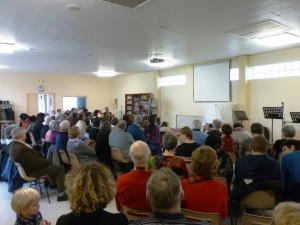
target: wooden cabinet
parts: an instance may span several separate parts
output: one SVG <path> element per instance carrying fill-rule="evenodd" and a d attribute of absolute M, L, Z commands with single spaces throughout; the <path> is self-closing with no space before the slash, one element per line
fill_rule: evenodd
<path fill-rule="evenodd" d="M 135 114 L 147 115 L 147 110 L 144 109 L 144 105 L 146 105 L 150 96 L 150 93 L 139 93 L 137 94 L 125 94 L 125 114 L 130 115 L 137 115 Z"/>

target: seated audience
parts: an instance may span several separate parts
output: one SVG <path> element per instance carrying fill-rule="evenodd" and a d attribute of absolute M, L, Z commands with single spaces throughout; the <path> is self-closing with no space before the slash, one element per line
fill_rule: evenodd
<path fill-rule="evenodd" d="M 115 117 L 113 116 L 115 115 L 110 112 L 108 107 L 105 107 L 105 110 L 103 114 L 103 120 L 106 121 L 104 120 L 110 121 L 111 119 L 111 118 Z"/>
<path fill-rule="evenodd" d="M 212 177 L 216 175 L 217 171 L 217 165 L 218 161 L 217 156 L 215 152 L 211 147 L 207 146 L 203 146 L 196 149 L 192 154 L 192 161 L 193 176 L 189 178 L 182 180 L 181 182 L 184 193 L 184 196 L 182 204 L 182 208 L 194 211 L 200 212 L 215 213 L 219 213 L 224 220 L 227 216 L 228 207 L 227 192 L 227 187 L 223 184 L 218 181 L 214 180 Z"/>
<path fill-rule="evenodd" d="M 89 131 L 89 138 L 90 140 L 94 140 L 95 142 L 98 133 L 99 133 L 100 124 L 101 122 L 100 118 L 97 117 L 92 120 L 93 121 L 92 125 L 93 125 Z"/>
<path fill-rule="evenodd" d="M 120 213 L 110 213 L 103 209 L 108 205 L 108 203 L 113 200 L 115 192 L 115 183 L 112 175 L 109 169 L 101 163 L 93 163 L 88 165 L 82 166 L 77 169 L 74 169 L 66 175 L 66 187 L 72 212 L 61 216 L 58 219 L 56 225 L 73 225 L 77 224 L 92 225 L 96 224 L 115 225 L 124 225 L 128 224 L 126 216 Z"/>
<path fill-rule="evenodd" d="M 134 169 L 127 173 L 120 175 L 117 180 L 117 184 L 116 205 L 118 210 L 120 211 L 122 205 L 132 208 L 137 209 L 148 210 L 152 210 L 146 198 L 146 184 L 152 172 L 148 168 L 148 161 L 151 153 L 148 145 L 144 142 L 140 141 L 136 141 L 131 145 L 130 149 L 130 153 L 132 160 L 134 164 Z"/>
<path fill-rule="evenodd" d="M 300 225 L 300 205 L 299 203 L 291 202 L 281 202 L 274 208 L 273 215 L 273 224 L 276 225 Z"/>
<path fill-rule="evenodd" d="M 55 181 L 57 188 L 58 194 L 57 201 L 63 201 L 67 200 L 67 196 L 64 192 L 65 189 L 64 184 L 64 171 L 62 167 L 55 165 L 51 165 L 48 160 L 44 159 L 40 153 L 34 150 L 28 145 L 25 142 L 26 137 L 26 133 L 24 128 L 16 128 L 12 130 L 12 138 L 15 140 L 11 144 L 9 150 L 9 154 L 11 158 L 14 162 L 20 163 L 23 168 L 28 176 L 37 177 L 48 175 L 51 179 L 51 181 Z"/>
<path fill-rule="evenodd" d="M 233 124 L 233 128 L 232 133 L 231 135 L 234 140 L 235 140 L 240 144 L 242 144 L 245 139 L 247 139 L 251 138 L 251 134 L 246 130 L 244 128 L 242 124 L 243 123 L 237 122 Z"/>
<path fill-rule="evenodd" d="M 111 130 L 112 130 L 116 129 L 118 122 L 119 121 L 117 117 L 113 117 L 111 120 Z"/>
<path fill-rule="evenodd" d="M 263 136 L 263 132 L 264 128 L 262 124 L 258 123 L 252 123 L 250 129 L 251 129 L 252 137 L 244 140 L 241 147 L 241 155 L 243 156 L 251 154 L 250 144 L 252 140 L 253 137 L 259 136 Z M 267 140 L 266 141 L 267 143 Z"/>
<path fill-rule="evenodd" d="M 114 171 L 112 159 L 111 154 L 111 148 L 109 144 L 109 135 L 111 131 L 111 125 L 109 121 L 104 121 L 102 126 L 100 130 L 97 135 L 96 140 L 96 144 L 95 148 L 97 159 L 100 162 L 107 166 L 113 171 Z"/>
<path fill-rule="evenodd" d="M 180 129 L 180 133 L 179 140 L 180 144 L 177 148 L 175 154 L 177 156 L 191 157 L 192 153 L 195 149 L 199 147 L 199 144 L 193 141 L 192 130 L 188 127 L 187 126 Z"/>
<path fill-rule="evenodd" d="M 222 132 L 220 130 L 222 126 L 222 121 L 218 119 L 214 119 L 212 122 L 212 128 L 206 133 L 209 135 L 213 134 L 221 137 L 222 136 Z"/>
<path fill-rule="evenodd" d="M 60 132 L 56 135 L 56 139 L 55 144 L 56 142 L 56 148 L 58 149 L 65 150 L 66 152 L 67 147 L 67 143 L 69 139 L 68 130 L 69 132 L 70 124 L 68 120 L 63 120 L 59 125 Z"/>
<path fill-rule="evenodd" d="M 51 120 L 49 123 L 49 129 L 46 134 L 45 136 L 46 148 L 45 157 L 46 155 L 47 157 L 50 146 L 52 151 L 54 147 L 55 149 L 56 141 L 56 137 L 59 132 L 59 126 L 60 122 L 57 120 Z"/>
<path fill-rule="evenodd" d="M 15 191 L 15 192 L 11 200 L 11 206 L 13 210 L 16 214 L 17 215 L 17 219 L 15 223 L 15 225 L 46 225 L 50 225 L 51 223 L 46 220 L 43 219 L 42 215 L 39 210 L 40 207 L 39 202 L 40 198 L 40 194 L 34 189 L 30 188 L 22 188 Z"/>
<path fill-rule="evenodd" d="M 87 126 L 85 122 L 85 115 L 82 113 L 78 113 L 77 116 L 77 121 L 76 125 L 79 129 L 80 135 L 80 139 L 84 140 L 85 138 L 86 140 L 85 136 L 87 128 Z"/>
<path fill-rule="evenodd" d="M 172 133 L 165 133 L 162 138 L 164 151 L 162 155 L 156 155 L 154 159 L 154 168 L 155 170 L 159 169 L 163 167 L 170 169 L 181 178 L 187 178 L 188 176 L 188 171 L 186 166 L 186 162 L 182 159 L 178 157 L 176 157 L 174 153 L 178 143 L 178 140 L 176 136 Z"/>
<path fill-rule="evenodd" d="M 265 189 L 272 189 L 277 193 L 281 192 L 280 173 L 280 169 L 279 162 L 266 154 L 267 148 L 267 144 L 266 139 L 262 136 L 256 136 L 252 138 L 250 146 L 251 154 L 244 157 L 239 158 L 236 162 L 235 167 L 235 186 L 231 196 L 235 199 L 238 199 L 244 195 L 249 193 L 255 190 Z"/>
<path fill-rule="evenodd" d="M 121 152 L 124 158 L 130 160 L 130 147 L 131 145 L 134 141 L 133 137 L 128 133 L 125 131 L 126 127 L 126 121 L 124 120 L 119 120 L 118 125 L 117 123 L 117 128 L 111 131 L 109 135 L 109 143 L 111 147 L 116 147 L 121 149 Z"/>
<path fill-rule="evenodd" d="M 206 133 L 201 131 L 202 126 L 202 122 L 199 120 L 197 119 L 193 121 L 192 126 L 192 132 L 193 140 L 194 142 L 199 144 L 199 146 L 200 146 L 204 145 L 206 137 L 207 137 L 207 134 Z"/>
<path fill-rule="evenodd" d="M 149 125 L 145 128 L 144 133 L 146 137 L 148 145 L 153 155 L 161 154 L 162 152 L 160 140 L 160 136 L 159 127 L 155 122 L 155 117 L 156 116 L 153 115 L 149 116 Z"/>
<path fill-rule="evenodd" d="M 282 183 L 284 187 L 285 193 L 285 199 L 288 200 L 293 201 L 300 202 L 300 147 L 300 140 L 288 139 L 282 143 L 282 146 L 283 156 L 281 160 L 281 177 Z"/>
<path fill-rule="evenodd" d="M 185 216 L 181 211 L 180 202 L 184 195 L 178 176 L 170 170 L 165 168 L 161 168 L 153 173 L 147 183 L 147 189 L 146 193 L 148 201 L 150 202 L 153 213 L 152 217 L 140 220 L 133 221 L 129 224 L 135 225 L 152 224 L 178 224 L 182 225 L 193 224 L 207 224 L 206 222 L 198 221 L 189 221 L 185 220 Z"/>
<path fill-rule="evenodd" d="M 42 140 L 45 139 L 45 136 L 47 132 L 49 129 L 49 124 L 52 119 L 53 118 L 49 116 L 45 116 L 44 119 L 44 123 L 43 123 L 44 125 L 41 131 L 41 135 L 40 135 Z"/>
<path fill-rule="evenodd" d="M 228 153 L 225 152 L 222 148 L 222 142 L 220 137 L 215 135 L 210 135 L 206 138 L 205 143 L 205 145 L 209 146 L 215 150 L 217 154 L 218 159 L 218 163 L 217 176 L 224 177 L 227 179 L 228 186 L 230 185 L 233 175 L 233 164 L 230 157 Z"/>
<path fill-rule="evenodd" d="M 291 125 L 284 124 L 286 125 L 283 125 L 281 130 L 283 139 L 280 139 L 276 140 L 273 146 L 273 156 L 275 159 L 279 159 L 279 156 L 282 151 L 281 144 L 286 140 L 295 138 L 296 132 L 295 128 Z"/>
<path fill-rule="evenodd" d="M 37 120 L 35 124 L 33 126 L 31 130 L 32 130 L 32 133 L 37 144 L 40 144 L 41 142 L 41 132 L 44 125 L 43 124 L 45 116 L 45 114 L 43 113 L 38 113 L 37 116 Z"/>
<path fill-rule="evenodd" d="M 124 115 L 123 116 L 123 120 L 127 121 L 126 122 L 126 126 L 125 131 L 127 131 L 127 129 L 132 123 L 130 120 L 129 116 L 126 114 Z"/>
<path fill-rule="evenodd" d="M 164 121 L 163 121 L 160 128 L 160 133 L 172 133 L 172 131 L 170 127 L 169 126 L 168 122 Z"/>
<path fill-rule="evenodd" d="M 79 138 L 80 136 L 79 128 L 76 126 L 74 126 L 70 128 L 69 133 L 69 140 L 67 143 L 67 151 L 75 154 L 80 164 L 85 164 L 83 165 L 89 164 L 96 161 L 96 151 L 88 146 L 86 143 Z"/>
<path fill-rule="evenodd" d="M 139 140 L 144 141 L 145 141 L 145 136 L 143 130 L 141 129 L 141 125 L 143 121 L 143 116 L 138 114 L 136 114 L 134 119 L 134 123 L 130 125 L 127 129 L 127 132 L 130 133 L 135 141 Z"/>
<path fill-rule="evenodd" d="M 232 127 L 228 124 L 223 124 L 221 130 L 222 130 L 222 134 L 221 138 L 223 147 L 223 149 L 225 152 L 232 153 L 236 154 L 237 157 L 239 152 L 239 147 L 238 142 L 233 139 L 231 135 L 232 133 Z"/>

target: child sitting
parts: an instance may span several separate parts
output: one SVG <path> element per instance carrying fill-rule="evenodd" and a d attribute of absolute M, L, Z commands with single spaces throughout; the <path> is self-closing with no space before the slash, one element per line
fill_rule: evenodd
<path fill-rule="evenodd" d="M 17 218 L 15 225 L 50 225 L 51 223 L 46 220 L 43 220 L 41 213 L 39 212 L 40 204 L 39 206 L 40 195 L 37 191 L 31 188 L 21 188 L 16 191 L 15 192 L 13 196 L 11 201 L 11 205 L 12 209 L 16 212 Z"/>

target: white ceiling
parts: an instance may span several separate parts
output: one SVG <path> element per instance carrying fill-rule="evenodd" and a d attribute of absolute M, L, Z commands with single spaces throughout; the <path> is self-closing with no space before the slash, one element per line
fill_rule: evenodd
<path fill-rule="evenodd" d="M 30 46 L 33 50 L 29 51 L 18 51 L 10 55 L 0 54 L 0 64 L 11 67 L 0 72 L 70 74 L 92 75 L 98 68 L 106 70 L 113 69 L 123 75 L 149 71 L 158 69 L 149 66 L 145 63 L 151 53 L 162 53 L 162 58 L 172 59 L 175 63 L 172 67 L 256 53 L 277 50 L 273 48 L 260 46 L 252 40 L 241 38 L 225 32 L 247 25 L 268 20 L 273 20 L 300 31 L 300 0 L 150 0 L 135 9 L 96 0 L 0 0 L 0 41 L 16 41 Z M 66 7 L 71 4 L 79 5 L 81 10 L 71 10 Z"/>

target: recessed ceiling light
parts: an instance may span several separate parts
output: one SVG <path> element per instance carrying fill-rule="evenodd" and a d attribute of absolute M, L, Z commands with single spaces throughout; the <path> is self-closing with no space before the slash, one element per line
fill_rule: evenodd
<path fill-rule="evenodd" d="M 114 71 L 96 71 L 98 72 L 93 72 L 93 74 L 95 74 L 100 77 L 112 77 L 118 74 L 119 73 L 117 73 Z"/>
<path fill-rule="evenodd" d="M 66 7 L 70 10 L 75 10 L 73 11 L 77 10 L 80 10 L 82 8 L 80 6 L 76 5 L 69 5 Z"/>
<path fill-rule="evenodd" d="M 259 44 L 271 47 L 274 47 L 286 45 L 298 43 L 300 43 L 300 37 L 296 35 L 289 33 L 283 33 L 279 34 L 266 37 L 256 39 L 256 40 Z"/>

